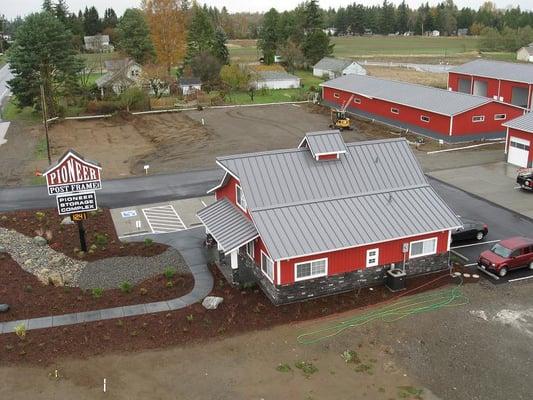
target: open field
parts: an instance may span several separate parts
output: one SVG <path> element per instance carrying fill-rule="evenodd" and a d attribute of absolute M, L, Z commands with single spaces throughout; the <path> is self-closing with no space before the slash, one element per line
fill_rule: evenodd
<path fill-rule="evenodd" d="M 403 81 L 442 88 L 447 88 L 447 74 L 441 73 L 437 73 L 421 72 L 404 68 L 393 68 L 377 66 L 364 66 L 369 75 L 389 79 L 400 81 Z"/>
<path fill-rule="evenodd" d="M 80 55 L 86 62 L 87 68 L 92 69 L 95 73 L 104 68 L 103 62 L 107 60 L 118 59 L 123 57 L 119 52 L 115 51 L 116 52 L 104 53 L 81 53 Z"/>
<path fill-rule="evenodd" d="M 347 58 L 381 60 L 392 61 L 404 61 L 426 63 L 432 63 L 447 62 L 459 64 L 478 57 L 477 43 L 479 39 L 475 37 L 429 37 L 413 36 L 409 37 L 399 36 L 370 36 L 332 37 L 331 39 L 334 44 L 334 56 Z M 257 61 L 260 55 L 254 40 L 235 40 L 230 42 L 229 48 L 232 59 L 239 62 L 246 62 Z M 511 61 L 515 58 L 513 53 L 485 53 L 484 57 Z"/>

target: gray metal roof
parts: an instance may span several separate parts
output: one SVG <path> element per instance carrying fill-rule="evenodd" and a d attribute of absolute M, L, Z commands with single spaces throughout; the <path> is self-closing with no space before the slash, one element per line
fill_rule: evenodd
<path fill-rule="evenodd" d="M 405 139 L 399 138 L 350 143 L 345 145 L 347 151 L 340 159 L 333 162 L 316 161 L 308 148 L 304 148 L 238 155 L 218 158 L 217 162 L 238 179 L 247 199 L 248 209 L 257 230 L 274 260 L 312 254 L 453 228 L 461 225 L 455 214 L 431 188 L 418 162 Z M 339 135 L 338 131 L 329 131 L 332 137 Z M 241 212 L 232 205 L 232 212 Z M 235 243 L 244 240 L 240 237 Z"/>
<path fill-rule="evenodd" d="M 259 82 L 260 81 L 270 81 L 291 80 L 295 80 L 300 81 L 300 78 L 294 75 L 290 74 L 286 72 L 278 71 L 260 71 L 258 72 L 257 73 Z"/>
<path fill-rule="evenodd" d="M 313 68 L 330 71 L 337 72 L 341 72 L 354 61 L 351 60 L 334 58 L 330 57 L 323 57 L 318 63 L 313 66 Z"/>
<path fill-rule="evenodd" d="M 208 206 L 197 213 L 198 217 L 225 252 L 225 254 L 247 243 L 257 237 L 258 233 L 253 223 L 227 199 L 223 198 Z"/>
<path fill-rule="evenodd" d="M 518 63 L 478 59 L 453 68 L 449 71 L 451 72 L 500 79 L 518 82 L 533 83 L 533 65 Z"/>
<path fill-rule="evenodd" d="M 290 206 L 283 206 L 253 211 L 252 216 L 262 239 L 270 254 L 275 260 L 292 258 L 297 255 L 308 255 L 361 245 L 380 242 L 426 233 L 444 230 L 461 225 L 456 216 L 438 196 L 429 185 L 415 187 L 335 199 L 331 199 Z"/>
<path fill-rule="evenodd" d="M 533 133 L 533 113 L 530 112 L 521 116 L 506 122 L 502 125 L 510 128 L 524 131 Z"/>
<path fill-rule="evenodd" d="M 344 153 L 348 150 L 347 149 L 341 134 L 339 130 L 331 130 L 327 131 L 323 131 L 306 133 L 306 134 L 299 147 L 308 147 L 315 157 L 319 154 Z"/>
<path fill-rule="evenodd" d="M 350 74 L 339 77 L 320 84 L 322 86 L 359 94 L 360 95 L 371 98 L 376 98 L 440 114 L 449 116 L 458 114 L 493 101 L 485 97 L 477 96 L 426 86 L 404 82 L 382 79 L 370 76 Z"/>

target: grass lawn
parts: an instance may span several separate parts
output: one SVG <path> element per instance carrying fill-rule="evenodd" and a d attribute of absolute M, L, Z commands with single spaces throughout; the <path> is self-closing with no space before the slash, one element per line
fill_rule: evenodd
<path fill-rule="evenodd" d="M 120 59 L 121 55 L 117 52 L 112 52 L 110 53 L 81 53 L 80 55 L 86 62 L 87 68 L 92 68 L 95 72 L 100 70 L 100 68 L 104 69 L 103 62 L 107 60 Z"/>
<path fill-rule="evenodd" d="M 304 100 L 305 92 L 301 89 L 279 89 L 277 90 L 259 90 L 254 93 L 254 100 L 252 101 L 248 92 L 234 92 L 229 96 L 226 97 L 226 103 L 231 104 L 256 104 L 267 103 L 286 102 Z"/>
<path fill-rule="evenodd" d="M 41 121 L 41 113 L 37 112 L 31 107 L 25 107 L 21 109 L 15 103 L 13 97 L 5 106 L 2 115 L 2 119 L 9 121 L 16 121 L 14 120 L 23 121 L 36 122 Z"/>
<path fill-rule="evenodd" d="M 318 85 L 324 81 L 323 79 L 319 77 L 313 76 L 312 71 L 302 70 L 298 70 L 293 74 L 301 78 L 301 82 L 306 90 L 307 89 L 308 89 L 312 86 L 318 87 Z"/>
<path fill-rule="evenodd" d="M 6 63 L 6 55 L 4 54 L 2 55 L 0 55 L 0 68 L 4 66 Z"/>

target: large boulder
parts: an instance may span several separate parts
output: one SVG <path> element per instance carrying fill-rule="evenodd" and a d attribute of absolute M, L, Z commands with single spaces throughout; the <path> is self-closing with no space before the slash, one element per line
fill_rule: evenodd
<path fill-rule="evenodd" d="M 50 270 L 46 268 L 43 268 L 38 271 L 35 274 L 37 278 L 42 284 L 46 285 L 50 284 L 49 283 Z"/>
<path fill-rule="evenodd" d="M 40 236 L 36 236 L 33 238 L 33 242 L 37 245 L 40 246 L 44 246 L 48 244 L 47 240 L 44 237 Z"/>
<path fill-rule="evenodd" d="M 10 307 L 8 304 L 0 304 L 0 313 L 4 313 L 8 311 Z"/>
<path fill-rule="evenodd" d="M 74 224 L 74 223 L 70 217 L 68 216 L 66 217 L 64 217 L 61 222 L 61 225 L 70 225 Z"/>
<path fill-rule="evenodd" d="M 223 302 L 223 298 L 222 297 L 212 296 L 208 296 L 203 300 L 202 305 L 203 307 L 209 310 L 216 309 Z"/>
<path fill-rule="evenodd" d="M 48 284 L 50 284 L 54 286 L 64 286 L 64 280 L 61 274 L 57 272 L 51 272 L 48 277 Z"/>

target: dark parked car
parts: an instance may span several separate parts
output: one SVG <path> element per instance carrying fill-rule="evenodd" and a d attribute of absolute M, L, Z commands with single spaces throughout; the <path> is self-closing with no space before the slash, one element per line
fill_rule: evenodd
<path fill-rule="evenodd" d="M 529 170 L 524 170 L 519 172 L 517 176 L 516 182 L 519 184 L 522 189 L 530 190 L 533 191 L 533 169 L 527 169 Z"/>
<path fill-rule="evenodd" d="M 525 237 L 514 237 L 500 241 L 495 244 L 492 248 L 481 253 L 477 264 L 482 268 L 487 270 L 491 270 L 498 274 L 500 277 L 504 277 L 510 270 L 527 267 L 533 271 L 533 239 Z"/>
<path fill-rule="evenodd" d="M 476 240 L 480 241 L 487 235 L 488 231 L 488 226 L 481 222 L 467 219 L 463 218 L 459 218 L 463 224 L 463 227 L 458 229 L 452 233 L 452 242 L 466 241 L 471 240 Z"/>

